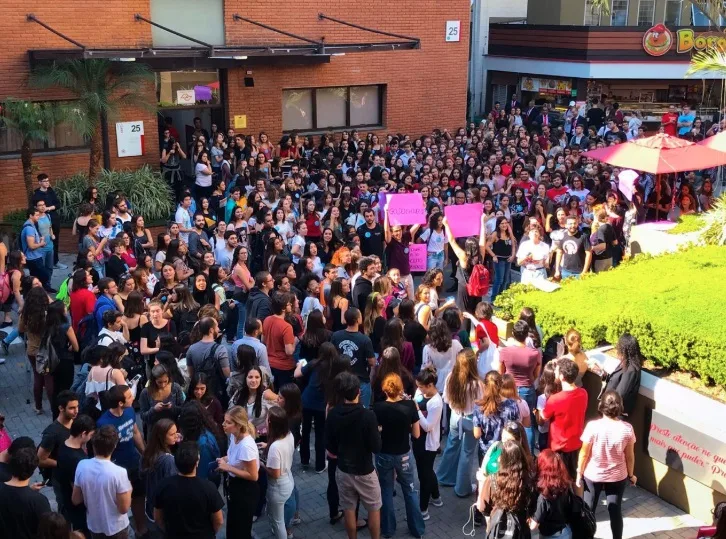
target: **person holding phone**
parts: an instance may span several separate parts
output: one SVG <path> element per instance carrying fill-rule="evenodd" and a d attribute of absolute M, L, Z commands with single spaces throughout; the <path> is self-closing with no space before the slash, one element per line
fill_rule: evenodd
<path fill-rule="evenodd" d="M 151 375 L 148 386 L 142 390 L 139 400 L 140 413 L 144 426 L 144 431 L 148 434 L 159 419 L 165 418 L 176 422 L 185 399 L 181 386 L 175 382 L 171 382 L 167 368 L 162 365 L 155 365 L 151 371 Z"/>

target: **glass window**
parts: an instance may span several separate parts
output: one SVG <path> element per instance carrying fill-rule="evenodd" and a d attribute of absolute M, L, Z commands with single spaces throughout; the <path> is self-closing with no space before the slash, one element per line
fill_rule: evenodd
<path fill-rule="evenodd" d="M 680 25 L 681 14 L 682 8 L 682 0 L 667 0 L 665 7 L 664 23 L 667 25 L 672 25 L 676 26 Z"/>
<path fill-rule="evenodd" d="M 655 0 L 639 0 L 638 19 L 638 25 L 649 26 L 653 24 L 655 8 Z"/>
<path fill-rule="evenodd" d="M 379 85 L 369 86 L 333 87 L 283 90 L 282 108 L 283 130 L 288 131 L 296 130 L 301 131 L 321 130 L 333 128 L 362 127 L 383 125 L 382 108 L 383 86 Z"/>
<path fill-rule="evenodd" d="M 626 26 L 628 19 L 628 0 L 612 0 L 611 11 L 611 26 Z"/>
<path fill-rule="evenodd" d="M 344 87 L 333 87 L 331 88 L 321 88 L 316 90 L 316 127 L 319 129 L 330 127 L 347 126 L 346 116 L 347 112 L 347 98 L 348 88 Z"/>
<path fill-rule="evenodd" d="M 52 151 L 70 149 L 75 149 L 88 147 L 88 141 L 74 129 L 70 123 L 62 123 L 55 126 L 48 134 L 48 139 L 44 141 L 36 140 L 31 143 L 31 147 L 34 152 Z M 21 150 L 23 139 L 21 135 L 17 130 L 10 128 L 5 125 L 0 116 L 0 154 L 19 154 Z"/>
<path fill-rule="evenodd" d="M 282 109 L 283 127 L 286 130 L 310 130 L 314 128 L 313 101 L 313 90 L 304 90 L 283 90 L 283 105 Z"/>
<path fill-rule="evenodd" d="M 589 26 L 597 26 L 601 24 L 601 12 L 600 8 L 595 8 L 593 5 L 593 0 L 586 0 L 585 5 L 585 10 L 584 25 Z"/>
<path fill-rule="evenodd" d="M 190 71 L 166 71 L 156 72 L 156 90 L 159 107 L 166 108 L 181 106 L 208 105 L 218 105 L 220 101 L 220 87 L 219 74 L 218 70 L 208 71 Z"/>
<path fill-rule="evenodd" d="M 157 23 L 169 27 L 178 32 L 213 45 L 225 45 L 224 0 L 206 0 L 202 2 L 195 0 L 151 0 L 144 5 L 149 6 L 149 15 L 144 15 Z M 200 44 L 196 43 L 157 27 L 150 26 L 153 47 L 200 47 Z"/>
<path fill-rule="evenodd" d="M 381 121 L 380 114 L 381 109 L 380 104 L 380 86 L 363 86 L 350 88 L 350 126 L 376 125 L 380 125 Z"/>

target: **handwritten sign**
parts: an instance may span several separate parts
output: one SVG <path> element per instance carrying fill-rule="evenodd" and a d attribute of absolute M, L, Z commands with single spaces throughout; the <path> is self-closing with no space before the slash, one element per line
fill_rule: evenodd
<path fill-rule="evenodd" d="M 421 193 L 407 193 L 405 194 L 388 194 L 387 199 L 389 204 L 388 217 L 390 226 L 424 224 L 427 222 L 426 210 Z"/>
<path fill-rule="evenodd" d="M 653 409 L 648 444 L 648 452 L 651 458 L 665 464 L 669 467 L 719 492 L 726 494 L 726 444 L 700 431 L 696 430 L 658 412 Z"/>
<path fill-rule="evenodd" d="M 413 272 L 425 272 L 427 269 L 427 244 L 409 244 L 409 258 L 410 270 Z"/>
<path fill-rule="evenodd" d="M 177 90 L 177 105 L 194 105 L 196 102 L 195 90 Z"/>
<path fill-rule="evenodd" d="M 448 206 L 444 208 L 445 215 L 452 233 L 455 238 L 474 236 L 479 236 L 481 225 L 481 218 L 483 211 L 483 203 L 474 203 L 468 204 Z"/>

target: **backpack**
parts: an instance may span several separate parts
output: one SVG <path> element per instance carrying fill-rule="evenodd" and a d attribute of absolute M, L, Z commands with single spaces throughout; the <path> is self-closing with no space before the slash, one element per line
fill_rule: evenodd
<path fill-rule="evenodd" d="M 99 330 L 95 315 L 95 308 L 93 312 L 88 314 L 83 317 L 79 323 L 78 328 L 80 350 L 84 350 L 89 347 L 94 345 L 97 343 Z"/>
<path fill-rule="evenodd" d="M 36 355 L 35 369 L 38 374 L 43 375 L 53 374 L 57 368 L 60 362 L 60 358 L 52 342 L 50 332 L 42 338 L 40 346 Z"/>
<path fill-rule="evenodd" d="M 222 402 L 226 402 L 225 384 L 221 381 L 224 379 L 216 359 L 216 352 L 220 345 L 215 342 L 204 357 L 198 369 L 194 369 L 194 374 L 200 373 L 204 373 L 209 381 L 212 382 L 212 393 Z"/>
<path fill-rule="evenodd" d="M 183 310 L 178 317 L 177 336 L 178 343 L 181 343 L 188 340 L 192 330 L 198 321 L 198 311 L 191 310 L 189 311 Z"/>
<path fill-rule="evenodd" d="M 550 337 L 545 343 L 543 351 L 543 366 L 548 362 L 565 354 L 567 351 L 563 335 L 557 334 Z"/>
<path fill-rule="evenodd" d="M 568 522 L 571 528 L 573 537 L 585 539 L 594 539 L 597 526 L 594 513 L 581 497 L 580 497 L 571 490 L 570 493 L 570 505 Z"/>
<path fill-rule="evenodd" d="M 522 527 L 516 516 L 509 512 L 506 512 L 500 509 L 495 509 L 491 515 L 486 539 L 521 539 L 526 536 L 522 531 Z M 573 530 L 573 537 L 580 539 L 580 536 L 576 535 Z"/>
<path fill-rule="evenodd" d="M 4 304 L 8 299 L 12 293 L 11 272 L 4 272 L 0 274 L 0 304 Z"/>
<path fill-rule="evenodd" d="M 472 297 L 482 297 L 488 294 L 490 287 L 490 274 L 483 264 L 477 264 L 473 267 L 466 286 L 467 294 Z"/>
<path fill-rule="evenodd" d="M 37 232 L 37 228 L 33 225 L 26 222 L 23 226 L 19 234 L 15 238 L 12 247 L 11 251 L 21 251 L 25 253 L 27 249 L 27 243 L 23 240 L 24 236 L 24 232 L 26 228 L 31 227 Z"/>

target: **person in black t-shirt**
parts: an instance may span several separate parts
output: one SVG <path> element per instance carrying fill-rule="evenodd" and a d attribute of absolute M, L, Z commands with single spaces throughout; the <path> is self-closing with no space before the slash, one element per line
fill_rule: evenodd
<path fill-rule="evenodd" d="M 406 510 L 409 532 L 415 537 L 422 537 L 426 529 L 420 508 L 418 492 L 413 489 L 414 481 L 413 455 L 411 450 L 410 437 L 416 438 L 420 436 L 419 418 L 415 403 L 408 396 L 404 395 L 403 383 L 399 374 L 391 373 L 382 381 L 382 387 L 387 399 L 383 402 L 375 403 L 373 407 L 381 433 L 381 449 L 375 458 L 375 465 L 378 472 L 382 500 L 381 519 L 381 533 L 385 538 L 395 534 L 395 519 L 392 515 L 393 509 L 394 477 L 402 488 Z"/>
<path fill-rule="evenodd" d="M 588 110 L 586 115 L 588 123 L 588 127 L 595 127 L 597 131 L 604 124 L 605 118 L 605 113 L 603 109 L 598 106 L 599 99 L 593 99 L 592 103 L 592 107 Z"/>
<path fill-rule="evenodd" d="M 42 514 L 51 511 L 50 505 L 46 497 L 38 492 L 42 485 L 38 484 L 29 487 L 30 479 L 38 465 L 38 459 L 35 449 L 31 447 L 25 447 L 12 452 L 8 463 L 12 476 L 10 480 L 4 483 L 0 483 L 0 528 L 3 537 L 18 539 L 36 539 L 39 520 Z"/>
<path fill-rule="evenodd" d="M 360 245 L 361 253 L 365 256 L 375 255 L 382 259 L 384 252 L 383 230 L 380 224 L 375 222 L 375 210 L 368 208 L 364 213 L 365 224 L 357 228 L 357 234 L 360 239 Z"/>
<path fill-rule="evenodd" d="M 214 539 L 223 522 L 222 510 L 224 503 L 214 484 L 207 480 L 196 476 L 199 459 L 199 449 L 196 442 L 184 442 L 178 445 L 174 459 L 179 474 L 164 479 L 158 486 L 154 505 L 154 520 L 165 532 L 167 537 L 178 539 Z"/>
<path fill-rule="evenodd" d="M 361 385 L 360 389 L 361 393 L 360 400 L 364 407 L 369 408 L 371 400 L 370 369 L 375 365 L 376 360 L 372 342 L 370 338 L 359 331 L 359 327 L 362 322 L 361 310 L 352 307 L 346 310 L 344 317 L 347 325 L 345 330 L 336 331 L 331 338 L 331 343 L 336 346 L 340 354 L 350 359 L 352 373 L 358 376 Z"/>
<path fill-rule="evenodd" d="M 87 535 L 86 512 L 85 505 L 74 505 L 71 499 L 76 470 L 79 462 L 88 458 L 86 447 L 95 430 L 95 421 L 87 415 L 80 415 L 74 421 L 70 429 L 70 435 L 58 449 L 56 460 L 57 464 L 54 474 L 54 480 L 58 487 L 61 497 L 59 505 L 62 509 L 61 513 L 72 526 L 74 530 L 81 531 Z"/>
<path fill-rule="evenodd" d="M 571 216 L 566 219 L 566 231 L 561 240 L 557 242 L 556 249 L 555 278 L 561 277 L 566 278 L 572 277 L 579 278 L 580 275 L 589 271 L 592 258 L 591 248 L 589 239 L 579 232 L 578 228 L 577 217 Z"/>

